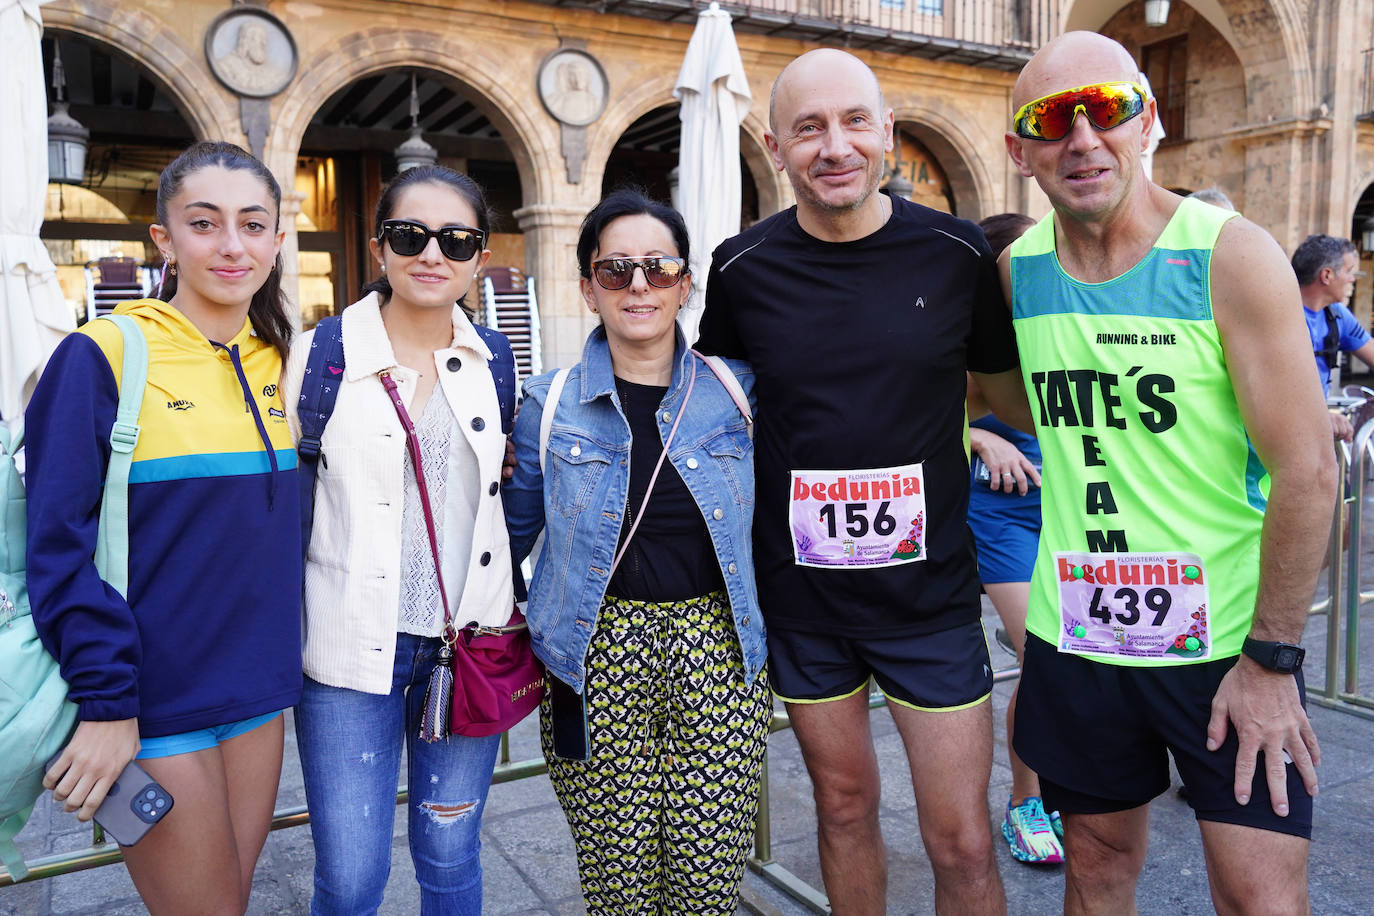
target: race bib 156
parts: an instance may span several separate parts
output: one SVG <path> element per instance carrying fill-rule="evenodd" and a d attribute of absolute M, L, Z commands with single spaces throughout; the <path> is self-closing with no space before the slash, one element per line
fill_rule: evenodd
<path fill-rule="evenodd" d="M 796 564 L 805 566 L 840 568 L 892 566 L 926 559 L 926 510 L 922 464 L 918 463 L 900 467 L 844 471 L 792 471 L 789 520 Z"/>
<path fill-rule="evenodd" d="M 1206 659 L 1212 653 L 1207 614 L 1208 591 L 1204 566 L 1200 556 L 1186 552 L 1138 553 L 1055 552 L 1054 557 L 1061 620 L 1059 647 L 1061 652 L 1163 659 L 1167 658 Z"/>

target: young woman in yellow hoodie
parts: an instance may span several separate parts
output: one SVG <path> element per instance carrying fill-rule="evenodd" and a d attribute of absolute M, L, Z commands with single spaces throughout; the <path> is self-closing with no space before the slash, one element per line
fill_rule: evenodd
<path fill-rule="evenodd" d="M 167 263 L 160 298 L 122 304 L 117 311 L 132 318 L 147 341 L 149 366 L 128 488 L 128 597 L 101 579 L 93 560 L 124 352 L 122 335 L 109 321 L 92 321 L 57 347 L 27 411 L 28 576 L 35 626 L 60 666 L 79 713 L 77 730 L 44 779 L 58 801 L 88 821 L 125 765 L 134 757 L 173 796 L 173 809 L 136 845 L 122 850 L 131 875 L 151 913 L 242 913 L 247 907 L 253 871 L 271 821 L 282 758 L 282 710 L 297 703 L 301 689 L 299 604 L 301 584 L 300 515 L 292 441 L 277 386 L 291 331 L 280 290 L 280 188 L 264 165 L 231 143 L 198 143 L 173 161 L 161 175 L 152 237 Z"/>

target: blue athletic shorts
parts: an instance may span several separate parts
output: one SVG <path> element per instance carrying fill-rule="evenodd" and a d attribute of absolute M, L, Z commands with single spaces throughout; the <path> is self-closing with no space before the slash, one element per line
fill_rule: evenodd
<path fill-rule="evenodd" d="M 211 748 L 265 725 L 282 715 L 282 710 L 273 712 L 225 724 L 183 733 L 151 738 L 142 738 L 140 750 L 135 759 L 153 759 L 173 756 Z"/>
<path fill-rule="evenodd" d="M 986 637 L 980 620 L 942 631 L 914 636 L 853 638 L 830 633 L 817 633 L 768 629 L 769 676 L 775 694 L 788 703 L 816 703 L 842 699 L 865 689 L 871 676 L 889 701 L 924 711 L 956 710 L 976 705 L 989 697 L 993 682 Z"/>
<path fill-rule="evenodd" d="M 968 517 L 968 523 L 976 542 L 979 576 L 982 583 L 1029 582 L 1036 559 L 1041 522 L 1040 501 L 1011 494 L 971 494 Z M 986 488 L 987 484 L 975 482 L 973 486 Z"/>

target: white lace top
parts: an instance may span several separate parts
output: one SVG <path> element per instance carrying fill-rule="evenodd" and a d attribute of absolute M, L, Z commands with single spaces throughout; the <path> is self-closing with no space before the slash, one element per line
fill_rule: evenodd
<path fill-rule="evenodd" d="M 456 430 L 457 419 L 441 387 L 436 385 L 416 426 L 424 470 L 451 613 L 457 608 L 462 594 L 476 518 L 479 482 L 476 456 L 464 436 Z M 412 459 L 407 448 L 404 461 L 401 573 L 398 631 L 419 636 L 439 636 L 443 629 L 444 615 Z M 457 532 L 444 530 L 445 507 L 448 500 L 458 500 L 463 523 Z M 451 475 L 449 466 L 451 461 L 458 462 Z M 450 483 L 456 485 L 456 492 L 449 490 Z"/>

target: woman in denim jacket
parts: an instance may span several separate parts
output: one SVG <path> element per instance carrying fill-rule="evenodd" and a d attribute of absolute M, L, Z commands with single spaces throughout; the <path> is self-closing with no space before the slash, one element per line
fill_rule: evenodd
<path fill-rule="evenodd" d="M 581 361 L 566 376 L 541 456 L 541 431 L 554 373 L 530 379 L 515 429 L 516 471 L 503 490 L 513 554 L 524 557 L 543 528 L 545 545 L 536 563 L 527 614 L 535 652 L 547 666 L 551 684 L 541 708 L 541 732 L 551 777 L 576 842 L 581 882 L 589 913 L 735 913 L 745 858 L 752 837 L 771 703 L 764 666 L 765 641 L 752 570 L 753 450 L 746 418 L 721 379 L 689 349 L 675 319 L 690 290 L 688 235 L 681 215 L 635 191 L 616 191 L 584 219 L 577 248 L 583 300 L 602 323 L 587 340 Z M 753 376 L 744 363 L 728 364 L 745 392 L 752 391 Z"/>

